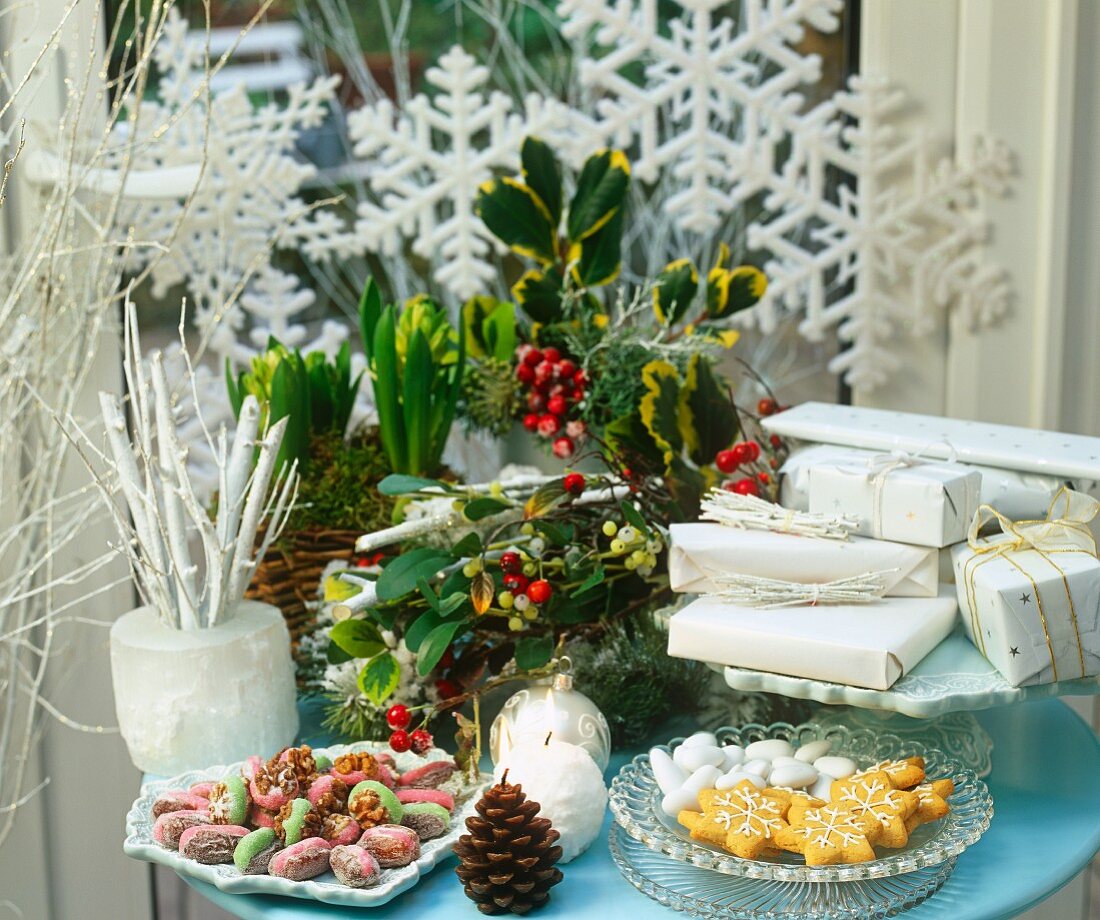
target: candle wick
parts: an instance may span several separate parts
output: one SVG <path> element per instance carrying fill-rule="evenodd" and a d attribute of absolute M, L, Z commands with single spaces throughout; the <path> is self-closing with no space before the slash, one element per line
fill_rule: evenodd
<path fill-rule="evenodd" d="M 544 743 L 544 746 L 548 746 L 549 743 L 553 734 L 552 731 L 547 734 L 546 739 Z"/>
<path fill-rule="evenodd" d="M 500 782 L 501 785 L 507 785 L 507 779 L 509 771 L 509 768 L 506 768 L 503 772 Z"/>

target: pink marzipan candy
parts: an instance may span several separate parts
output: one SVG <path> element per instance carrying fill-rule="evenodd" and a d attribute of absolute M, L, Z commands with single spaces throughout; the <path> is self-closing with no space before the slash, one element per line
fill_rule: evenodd
<path fill-rule="evenodd" d="M 274 828 L 275 815 L 278 813 L 273 813 L 254 804 L 253 803 L 249 813 L 249 821 L 254 827 L 259 828 L 263 827 L 270 828 Z"/>
<path fill-rule="evenodd" d="M 185 790 L 169 790 L 158 795 L 152 806 L 151 814 L 154 819 L 170 812 L 188 810 L 205 812 L 209 804 L 208 800 L 201 796 Z"/>
<path fill-rule="evenodd" d="M 257 755 L 251 755 L 245 761 L 241 769 L 242 777 L 250 781 L 258 768 L 264 765 L 265 761 Z"/>
<path fill-rule="evenodd" d="M 192 810 L 184 810 L 165 813 L 157 818 L 154 823 L 152 833 L 154 840 L 160 845 L 173 850 L 178 848 L 180 838 L 184 831 L 195 825 L 209 825 L 212 821 L 206 813 Z"/>
<path fill-rule="evenodd" d="M 376 779 L 388 788 L 392 789 L 396 786 L 397 782 L 395 774 L 387 764 L 377 762 L 378 774 Z"/>
<path fill-rule="evenodd" d="M 315 877 L 328 869 L 331 845 L 320 837 L 312 837 L 300 841 L 280 851 L 273 856 L 268 866 L 269 874 L 295 881 L 302 881 Z"/>
<path fill-rule="evenodd" d="M 421 849 L 419 837 L 416 832 L 404 826 L 391 824 L 374 826 L 365 830 L 359 840 L 358 845 L 372 853 L 379 865 L 385 868 L 394 868 L 406 866 L 420 856 Z"/>
<path fill-rule="evenodd" d="M 213 788 L 217 783 L 214 781 L 205 781 L 192 784 L 187 791 L 194 795 L 209 799 Z"/>
<path fill-rule="evenodd" d="M 323 774 L 311 783 L 307 791 L 306 796 L 312 805 L 316 806 L 321 797 L 327 793 L 331 792 L 335 783 L 342 781 L 330 774 Z"/>
<path fill-rule="evenodd" d="M 377 884 L 380 877 L 380 867 L 372 854 L 360 847 L 351 845 L 335 846 L 330 855 L 330 866 L 335 876 L 343 885 L 353 888 L 366 888 Z"/>
<path fill-rule="evenodd" d="M 246 827 L 234 825 L 200 825 L 187 828 L 180 837 L 179 848 L 181 855 L 203 864 L 214 865 L 231 862 L 237 843 L 250 832 Z"/>
<path fill-rule="evenodd" d="M 405 772 L 398 779 L 400 786 L 421 789 L 435 788 L 448 780 L 458 768 L 453 761 L 433 761 Z"/>
<path fill-rule="evenodd" d="M 454 800 L 451 795 L 441 790 L 435 789 L 402 788 L 395 791 L 397 798 L 403 804 L 407 804 L 427 802 L 437 804 L 453 814 L 454 808 Z"/>

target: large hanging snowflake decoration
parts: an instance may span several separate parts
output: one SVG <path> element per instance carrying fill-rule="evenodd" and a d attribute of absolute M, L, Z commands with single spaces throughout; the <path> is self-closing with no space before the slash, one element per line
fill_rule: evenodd
<path fill-rule="evenodd" d="M 326 116 L 338 78 L 328 77 L 288 87 L 285 102 L 254 107 L 242 83 L 219 93 L 208 93 L 204 43 L 189 35 L 189 25 L 173 7 L 154 53 L 160 75 L 156 99 L 129 100 L 139 112 L 135 136 L 127 139 L 126 149 L 134 154 L 129 167 L 138 170 L 203 165 L 199 178 L 188 196 L 129 199 L 119 221 L 133 228 L 136 239 L 162 243 L 168 250 L 158 254 L 152 273 L 153 294 L 161 297 L 173 284 L 185 284 L 192 303 L 195 325 L 212 331 L 211 348 L 220 355 L 242 358 L 236 333 L 245 325 L 245 311 L 251 311 L 261 328 L 266 327 L 265 308 L 273 291 L 272 242 L 284 249 L 301 248 L 319 257 L 334 247 L 325 237 L 335 230 L 331 221 L 318 220 L 317 214 L 299 194 L 304 183 L 315 175 L 315 168 L 295 154 L 295 144 L 303 130 L 318 126 Z M 266 277 L 266 291 L 262 284 L 243 307 L 230 306 L 253 277 Z M 130 266 L 137 269 L 149 261 L 153 250 L 139 246 L 129 250 Z M 280 299 L 290 293 L 279 289 Z"/>
<path fill-rule="evenodd" d="M 849 88 L 815 111 L 811 130 L 795 135 L 792 154 L 765 204 L 768 215 L 748 226 L 748 246 L 769 254 L 764 266 L 770 289 L 754 311 L 754 319 L 768 332 L 783 312 L 804 312 L 800 330 L 810 340 L 821 340 L 833 328 L 845 346 L 829 365 L 855 387 L 870 389 L 883 383 L 899 364 L 892 344 L 900 330 L 925 334 L 935 322 L 930 308 L 956 304 L 973 326 L 995 320 L 1006 310 L 1010 292 L 1005 271 L 985 264 L 977 247 L 989 234 L 989 223 L 972 207 L 977 190 L 1002 195 L 1011 172 L 1011 157 L 1001 144 L 978 142 L 967 165 L 934 155 L 934 145 L 923 135 L 899 136 L 890 120 L 906 99 L 880 79 L 852 77 Z"/>
<path fill-rule="evenodd" d="M 563 121 L 564 106 L 533 94 L 527 97 L 523 114 L 513 111 L 513 102 L 505 93 L 484 91 L 491 72 L 457 45 L 424 74 L 427 83 L 438 91 L 433 97 L 421 93 L 410 100 L 399 114 L 387 98 L 349 115 L 348 124 L 355 152 L 369 163 L 368 181 L 379 201 L 360 201 L 355 232 L 366 249 L 393 256 L 408 238 L 415 253 L 432 262 L 435 281 L 462 299 L 482 291 L 499 273 L 489 257 L 500 245 L 473 211 L 478 187 L 493 176 L 495 170 L 515 170 L 518 162 L 522 138 L 557 128 Z"/>
<path fill-rule="evenodd" d="M 633 171 L 642 181 L 653 181 L 666 169 L 684 184 L 665 204 L 667 213 L 685 229 L 705 234 L 748 197 L 771 185 L 777 145 L 785 139 L 789 120 L 804 104 L 798 88 L 821 79 L 821 61 L 817 55 L 803 55 L 793 49 L 809 25 L 825 33 L 836 30 L 844 0 L 743 0 L 739 24 L 719 9 L 730 5 L 724 0 L 678 0 L 679 13 L 664 28 L 658 15 L 658 0 L 563 0 L 558 6 L 565 36 L 579 42 L 591 36 L 600 55 L 580 60 L 579 79 L 595 100 L 593 115 L 575 115 L 588 150 L 610 144 L 635 149 Z"/>

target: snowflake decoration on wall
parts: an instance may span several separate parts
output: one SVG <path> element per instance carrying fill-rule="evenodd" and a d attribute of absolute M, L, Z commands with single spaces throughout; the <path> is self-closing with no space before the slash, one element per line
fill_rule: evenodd
<path fill-rule="evenodd" d="M 739 24 L 718 8 L 729 6 L 726 0 L 678 0 L 680 14 L 669 21 L 666 33 L 658 17 L 658 0 L 563 0 L 558 6 L 566 38 L 581 40 L 592 34 L 602 56 L 582 58 L 579 66 L 580 82 L 594 95 L 594 115 L 575 113 L 582 156 L 601 146 L 637 147 L 633 165 L 637 176 L 648 183 L 666 169 L 685 184 L 665 205 L 667 213 L 688 230 L 704 234 L 719 225 L 721 217 L 772 182 L 777 145 L 785 139 L 788 121 L 804 104 L 796 89 L 821 79 L 820 57 L 800 54 L 791 46 L 803 37 L 806 24 L 826 33 L 836 30 L 844 0 L 743 0 Z"/>
<path fill-rule="evenodd" d="M 839 92 L 806 120 L 809 129 L 792 134 L 792 154 L 765 201 L 766 216 L 748 226 L 748 246 L 769 254 L 764 267 L 770 287 L 752 317 L 766 332 L 772 329 L 783 312 L 804 312 L 801 332 L 810 340 L 822 340 L 833 328 L 846 347 L 830 362 L 830 369 L 856 388 L 870 389 L 886 381 L 898 364 L 895 350 L 898 331 L 926 334 L 934 324 L 929 306 L 943 308 L 952 303 L 966 315 L 972 326 L 996 320 L 1007 307 L 1010 292 L 1005 271 L 983 263 L 978 246 L 989 236 L 989 223 L 973 207 L 977 191 L 1003 195 L 1011 170 L 1011 157 L 1002 145 L 979 141 L 968 164 L 934 156 L 934 145 L 922 135 L 900 136 L 890 123 L 906 98 L 881 80 L 852 77 L 847 92 Z"/>
<path fill-rule="evenodd" d="M 393 256 L 409 238 L 414 253 L 433 262 L 435 281 L 462 299 L 472 297 L 497 276 L 499 270 L 488 258 L 500 245 L 473 211 L 478 187 L 498 169 L 516 169 L 523 137 L 554 129 L 562 123 L 564 106 L 532 94 L 526 98 L 524 114 L 513 112 L 513 102 L 505 93 L 483 91 L 491 72 L 457 45 L 424 74 L 427 83 L 439 91 L 433 96 L 415 95 L 398 114 L 387 98 L 349 115 L 348 124 L 356 154 L 368 161 L 368 180 L 379 201 L 360 201 L 355 231 L 365 249 Z"/>
<path fill-rule="evenodd" d="M 326 237 L 336 231 L 331 221 L 318 220 L 318 214 L 298 195 L 303 183 L 315 174 L 315 168 L 295 155 L 295 144 L 303 130 L 318 126 L 326 116 L 338 78 L 329 77 L 289 87 L 285 104 L 270 103 L 255 109 L 242 84 L 213 95 L 206 90 L 207 70 L 201 42 L 189 39 L 189 23 L 172 8 L 154 54 L 160 74 L 156 99 L 130 100 L 129 105 L 140 112 L 134 142 L 119 146 L 136 152 L 128 167 L 135 170 L 204 165 L 198 181 L 187 196 L 129 199 L 118 221 L 132 228 L 135 238 L 169 246 L 152 267 L 152 293 L 162 297 L 171 285 L 185 284 L 194 307 L 193 318 L 198 328 L 212 330 L 211 347 L 218 355 L 244 358 L 238 337 L 249 311 L 265 327 L 265 307 L 275 294 L 284 300 L 290 292 L 273 290 L 272 241 L 285 250 L 300 247 L 318 255 L 334 248 Z M 255 276 L 261 281 L 251 299 L 221 315 Z M 129 249 L 130 267 L 141 268 L 153 255 L 146 246 Z"/>

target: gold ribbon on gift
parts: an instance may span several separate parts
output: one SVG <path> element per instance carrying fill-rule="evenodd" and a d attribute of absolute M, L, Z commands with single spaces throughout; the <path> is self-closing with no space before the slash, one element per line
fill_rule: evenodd
<path fill-rule="evenodd" d="M 1051 663 L 1054 681 L 1059 679 L 1056 657 L 1039 588 L 1034 576 L 1024 568 L 1013 554 L 1033 550 L 1060 575 L 1066 596 L 1077 645 L 1081 676 L 1085 676 L 1084 654 L 1075 606 L 1065 573 L 1052 557 L 1060 553 L 1086 553 L 1096 557 L 1098 548 L 1088 524 L 1100 511 L 1100 502 L 1088 495 L 1064 487 L 1054 496 L 1045 519 L 1014 522 L 989 505 L 980 506 L 970 525 L 967 542 L 974 555 L 964 565 L 964 575 L 973 632 L 984 656 L 986 650 L 978 610 L 973 573 L 986 562 L 1003 559 L 1017 569 L 1031 584 Z M 985 525 L 994 521 L 1000 526 L 1000 536 L 983 539 L 979 533 Z"/>

